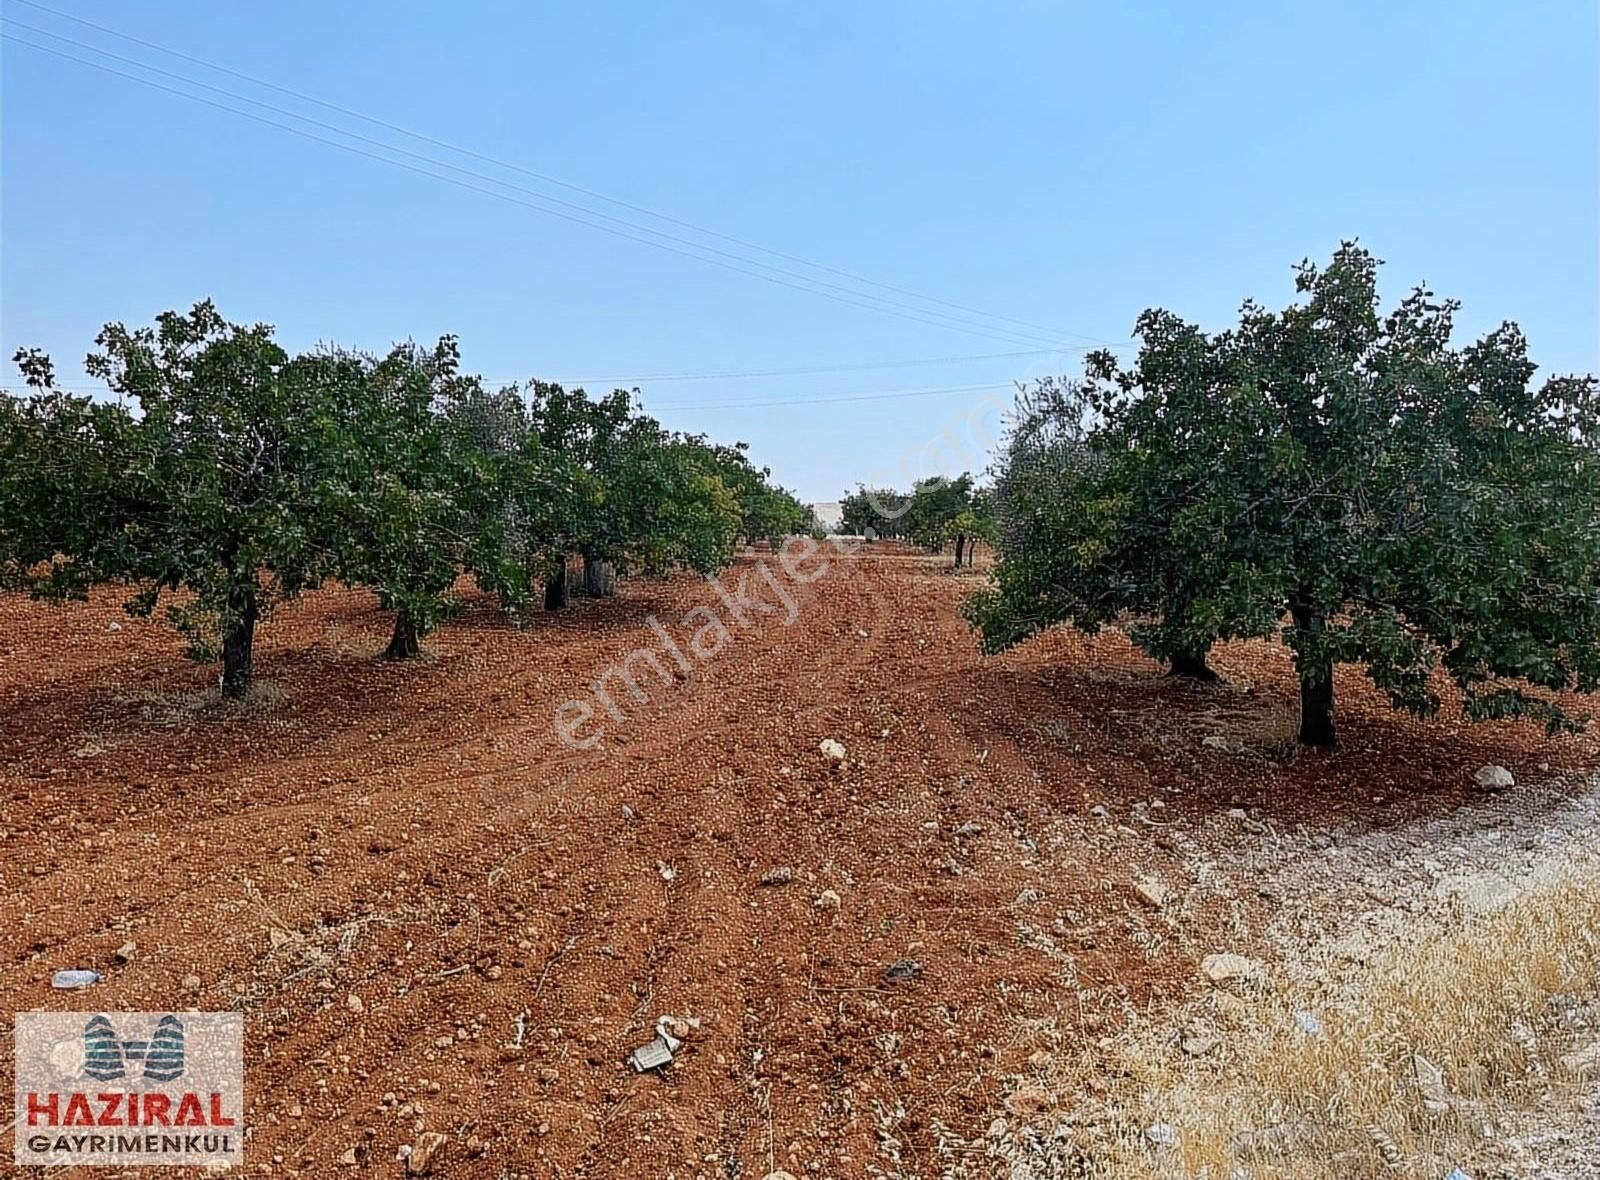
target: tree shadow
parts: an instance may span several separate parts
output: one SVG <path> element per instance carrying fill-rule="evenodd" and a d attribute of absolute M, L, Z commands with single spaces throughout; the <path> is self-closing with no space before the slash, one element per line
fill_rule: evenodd
<path fill-rule="evenodd" d="M 1081 808 L 1086 798 L 1113 808 L 1159 797 L 1173 815 L 1198 815 L 1240 806 L 1281 827 L 1333 828 L 1349 824 L 1383 827 L 1450 813 L 1478 799 L 1471 786 L 1474 771 L 1487 763 L 1505 765 L 1524 783 L 1589 772 L 1600 760 L 1595 734 L 1550 736 L 1533 721 L 1468 722 L 1449 693 L 1439 716 L 1423 720 L 1395 710 L 1354 667 L 1337 672 L 1339 741 L 1331 751 L 1297 746 L 1298 704 L 1287 654 L 1272 644 L 1227 644 L 1213 662 L 1224 678 L 1212 685 L 1174 677 L 1117 638 L 1079 636 L 1047 653 L 1025 649 L 943 677 L 942 692 L 982 703 L 960 722 L 981 743 L 992 737 L 1010 741 L 1043 782 L 1058 784 L 1055 802 Z M 1064 645 L 1074 658 L 1059 659 Z"/>

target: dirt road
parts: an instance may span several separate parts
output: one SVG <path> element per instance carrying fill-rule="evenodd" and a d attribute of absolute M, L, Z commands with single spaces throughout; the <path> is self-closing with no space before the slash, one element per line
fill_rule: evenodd
<path fill-rule="evenodd" d="M 243 1009 L 247 1024 L 248 1171 L 401 1175 L 397 1154 L 433 1131 L 449 1138 L 434 1174 L 454 1176 L 860 1176 L 885 1159 L 926 1160 L 945 1126 L 970 1135 L 1002 1105 L 1002 1080 L 1026 1069 L 1028 1021 L 1053 1021 L 1091 1038 L 1191 986 L 1200 943 L 1153 928 L 1128 886 L 1137 871 L 1183 872 L 1167 821 L 1238 806 L 1277 826 L 1392 823 L 1450 805 L 1479 762 L 1579 766 L 1590 747 L 1549 741 L 1526 728 L 1396 720 L 1352 681 L 1338 759 L 1279 757 L 1292 706 L 1282 652 L 1259 645 L 1219 653 L 1223 689 L 1177 685 L 1117 640 L 1049 637 L 1001 660 L 983 660 L 953 608 L 975 576 L 951 574 L 938 559 L 895 553 L 833 559 L 829 571 L 741 625 L 723 596 L 701 581 L 640 582 L 517 632 L 475 596 L 412 666 L 378 662 L 388 622 L 364 593 L 319 591 L 270 619 L 259 641 L 257 699 L 224 709 L 164 625 L 127 619 L 113 595 L 64 609 L 0 598 L 0 1001 L 6 1009 Z M 624 1062 L 665 1014 L 687 1033 L 676 1061 L 660 1074 L 636 1075 Z M 599 676 L 639 649 L 656 652 L 656 665 L 632 661 L 645 701 L 610 679 L 619 721 L 592 692 Z M 557 708 L 570 699 L 589 703 L 594 749 L 573 749 L 558 737 Z M 48 977 L 58 967 L 95 967 L 108 977 L 89 993 L 52 993 Z M 714 613 L 728 635 L 704 661 L 687 647 Z M 746 558 L 722 583 L 757 574 L 771 556 Z M 846 747 L 842 766 L 818 752 L 829 737 Z"/>

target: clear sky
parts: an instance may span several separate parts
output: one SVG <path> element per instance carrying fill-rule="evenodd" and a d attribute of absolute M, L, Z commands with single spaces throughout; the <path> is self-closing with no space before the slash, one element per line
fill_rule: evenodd
<path fill-rule="evenodd" d="M 911 320 L 719 268 L 273 128 L 7 40 L 0 86 L 0 346 L 44 345 L 70 384 L 101 321 L 140 322 L 209 294 L 231 319 L 272 321 L 291 348 L 323 341 L 380 350 L 398 338 L 459 334 L 468 366 L 493 378 L 657 375 L 845 366 L 1030 350 L 1036 355 L 843 372 L 642 383 L 646 405 L 670 426 L 741 439 L 806 499 L 831 499 L 930 440 L 981 392 L 755 407 L 726 403 L 827 398 L 990 384 L 1076 368 L 1081 337 L 1123 341 L 1140 309 L 1157 305 L 1220 328 L 1247 294 L 1277 306 L 1291 298 L 1291 263 L 1357 236 L 1384 258 L 1388 297 L 1420 281 L 1464 300 L 1463 330 L 1518 319 L 1547 370 L 1598 370 L 1597 19 L 1594 1 L 1346 3 L 766 3 L 305 2 L 44 0 L 51 8 L 725 235 L 1006 319 L 986 318 L 767 255 L 424 143 L 97 31 L 16 0 L 0 0 L 7 33 L 132 74 L 141 69 L 82 47 L 90 45 L 736 256 L 717 260 L 751 270 L 757 260 L 848 289 L 858 304 L 890 299 L 918 310 Z M 239 108 L 247 105 L 166 75 L 141 76 Z M 535 204 L 531 194 L 454 172 L 457 179 Z"/>

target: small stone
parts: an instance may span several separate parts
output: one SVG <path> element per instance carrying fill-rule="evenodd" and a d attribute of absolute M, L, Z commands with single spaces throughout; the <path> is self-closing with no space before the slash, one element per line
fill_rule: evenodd
<path fill-rule="evenodd" d="M 1244 808 L 1229 808 L 1226 814 L 1229 818 L 1235 820 L 1242 821 L 1248 818 L 1248 813 Z"/>
<path fill-rule="evenodd" d="M 792 881 L 794 874 L 791 866 L 773 866 L 761 875 L 760 884 L 765 887 L 773 887 L 785 885 Z"/>
<path fill-rule="evenodd" d="M 1557 1061 L 1558 1067 L 1566 1073 L 1577 1078 L 1584 1079 L 1600 1076 L 1600 1040 L 1593 1044 L 1561 1056 Z"/>
<path fill-rule="evenodd" d="M 406 1172 L 410 1175 L 431 1175 L 435 1165 L 443 1160 L 448 1142 L 446 1135 L 436 1132 L 430 1132 L 420 1136 L 408 1155 L 406 1162 Z"/>
<path fill-rule="evenodd" d="M 1190 1056 L 1201 1056 L 1209 1052 L 1220 1044 L 1220 1039 L 1213 1031 L 1197 1026 L 1192 1026 L 1181 1033 L 1180 1046 L 1183 1052 Z"/>
<path fill-rule="evenodd" d="M 1169 895 L 1169 891 L 1167 887 L 1160 879 L 1152 877 L 1143 877 L 1136 880 L 1134 884 L 1134 891 L 1143 902 L 1152 909 L 1161 909 L 1165 904 Z"/>
<path fill-rule="evenodd" d="M 1109 818 L 1109 812 L 1107 808 L 1102 805 L 1097 805 L 1091 809 L 1091 816 L 1097 819 L 1104 820 Z"/>
<path fill-rule="evenodd" d="M 124 964 L 132 962 L 137 956 L 137 943 L 130 939 L 115 951 L 114 956 L 117 961 Z"/>
<path fill-rule="evenodd" d="M 813 901 L 814 907 L 823 910 L 838 910 L 842 904 L 842 900 L 839 894 L 831 889 L 825 889 Z"/>
<path fill-rule="evenodd" d="M 1212 984 L 1219 985 L 1235 982 L 1260 984 L 1266 982 L 1266 970 L 1262 962 L 1232 953 L 1218 953 L 1205 956 L 1201 964 L 1202 973 Z"/>
<path fill-rule="evenodd" d="M 359 1015 L 363 1014 L 365 1010 L 364 1003 L 357 993 L 351 993 L 347 996 L 346 1003 L 346 1007 L 352 1014 Z"/>
<path fill-rule="evenodd" d="M 905 959 L 896 962 L 887 967 L 883 973 L 885 980 L 892 982 L 907 982 L 917 979 L 922 971 L 921 964 L 915 960 Z"/>
<path fill-rule="evenodd" d="M 1515 780 L 1511 772 L 1504 767 L 1496 764 L 1488 764 L 1479 768 L 1473 775 L 1473 784 L 1476 790 L 1487 793 L 1502 791 L 1515 786 Z"/>
<path fill-rule="evenodd" d="M 846 760 L 847 752 L 843 744 L 832 738 L 822 739 L 819 745 L 819 750 L 824 759 L 836 764 L 841 764 Z"/>
<path fill-rule="evenodd" d="M 203 981 L 199 975 L 191 973 L 185 976 L 181 982 L 182 989 L 186 992 L 196 992 L 200 990 L 203 985 Z"/>
<path fill-rule="evenodd" d="M 339 1166 L 344 1167 L 353 1167 L 358 1164 L 357 1148 L 351 1147 L 344 1152 L 338 1159 Z"/>
<path fill-rule="evenodd" d="M 1430 1113 L 1441 1114 L 1449 1110 L 1451 1104 L 1445 1084 L 1442 1070 L 1426 1058 L 1419 1054 L 1413 1054 L 1413 1067 L 1416 1084 L 1423 1101 L 1424 1109 Z"/>
<path fill-rule="evenodd" d="M 956 837 L 969 838 L 980 835 L 984 829 L 978 822 L 969 820 L 958 826 L 953 833 Z"/>
<path fill-rule="evenodd" d="M 1006 1098 L 1004 1103 L 1008 1112 L 1018 1117 L 1027 1118 L 1039 1114 L 1051 1105 L 1051 1095 L 1043 1087 L 1035 1085 L 1023 1085 Z"/>
<path fill-rule="evenodd" d="M 1231 750 L 1231 745 L 1226 738 L 1219 735 L 1208 735 L 1202 741 L 1202 746 L 1205 748 L 1218 750 L 1223 752 L 1227 752 Z"/>
<path fill-rule="evenodd" d="M 621 806 L 621 813 L 624 818 L 631 821 L 637 819 L 637 814 L 633 808 L 625 802 Z"/>

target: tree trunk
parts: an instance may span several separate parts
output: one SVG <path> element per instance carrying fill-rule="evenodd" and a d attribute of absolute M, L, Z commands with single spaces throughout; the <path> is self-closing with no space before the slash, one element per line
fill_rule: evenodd
<path fill-rule="evenodd" d="M 401 610 L 396 615 L 391 639 L 383 657 L 387 659 L 407 659 L 417 657 L 420 653 L 419 634 L 414 621 L 407 611 Z"/>
<path fill-rule="evenodd" d="M 1321 661 L 1310 667 L 1303 656 L 1296 656 L 1300 682 L 1301 713 L 1298 739 L 1301 744 L 1316 747 L 1332 747 L 1335 743 L 1333 667 Z M 1297 628 L 1307 632 L 1320 632 L 1324 625 L 1323 619 L 1308 607 L 1291 606 L 1291 615 Z"/>
<path fill-rule="evenodd" d="M 237 700 L 244 698 L 250 687 L 253 671 L 253 636 L 258 614 L 254 581 L 234 588 L 230 593 L 228 615 L 224 625 L 223 646 L 223 669 L 221 689 L 224 698 Z"/>
<path fill-rule="evenodd" d="M 613 563 L 585 556 L 583 570 L 583 593 L 591 597 L 607 597 L 615 595 L 615 569 Z"/>
<path fill-rule="evenodd" d="M 568 602 L 567 567 L 565 558 L 561 557 L 553 564 L 546 581 L 545 587 L 544 606 L 548 612 L 565 608 Z"/>
<path fill-rule="evenodd" d="M 958 533 L 955 538 L 955 546 L 954 565 L 958 570 L 962 565 L 963 552 L 965 544 L 965 537 Z"/>
<path fill-rule="evenodd" d="M 1209 667 L 1206 661 L 1206 654 L 1203 650 L 1197 653 L 1189 652 L 1182 652 L 1172 655 L 1170 662 L 1170 674 L 1174 676 L 1188 678 L 1204 682 L 1215 682 L 1218 678 L 1217 673 Z"/>

